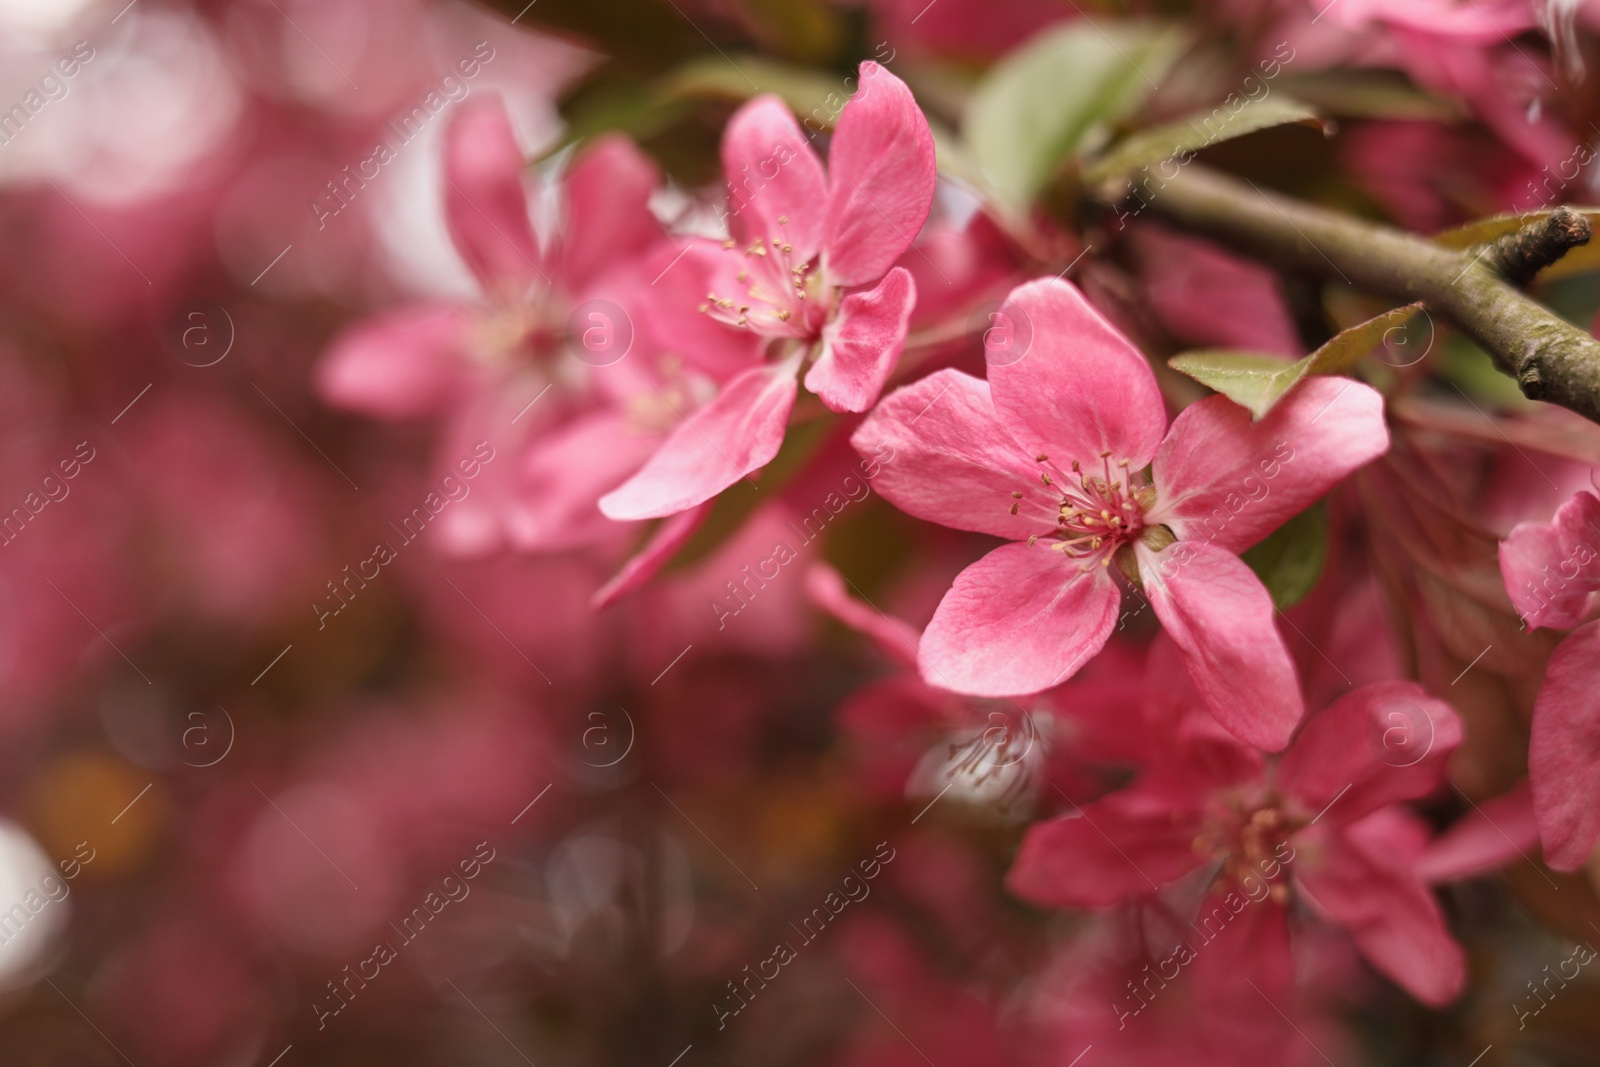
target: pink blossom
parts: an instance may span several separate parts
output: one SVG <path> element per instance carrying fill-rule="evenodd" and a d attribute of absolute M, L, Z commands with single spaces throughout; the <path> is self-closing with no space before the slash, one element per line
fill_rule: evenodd
<path fill-rule="evenodd" d="M 1600 678 L 1600 620 L 1593 620 L 1594 594 L 1600 590 L 1600 568 L 1595 561 L 1600 540 L 1600 498 L 1581 490 L 1562 505 L 1548 522 L 1519 523 L 1498 547 L 1501 571 L 1514 607 L 1530 627 L 1574 628 L 1553 652 L 1534 707 L 1529 748 L 1529 770 L 1534 808 L 1547 861 L 1558 870 L 1575 870 L 1586 861 L 1600 833 L 1600 717 L 1594 714 L 1593 695 Z"/>
<path fill-rule="evenodd" d="M 457 553 L 476 553 L 505 545 L 524 550 L 551 550 L 585 545 L 614 535 L 615 529 L 595 512 L 594 501 L 633 471 L 690 402 L 688 380 L 628 347 L 653 350 L 653 344 L 632 336 L 642 321 L 631 295 L 648 283 L 640 278 L 669 247 L 646 202 L 660 181 L 655 165 L 621 136 L 605 136 L 582 150 L 558 185 L 562 203 L 560 229 L 541 235 L 534 227 L 522 178 L 524 160 L 499 97 L 485 95 L 463 102 L 447 130 L 445 214 L 455 245 L 485 291 L 481 305 L 428 302 L 405 306 L 360 322 L 338 339 L 318 369 L 318 389 L 332 403 L 386 419 L 445 415 L 449 424 L 440 442 L 442 464 L 451 465 L 476 441 L 486 439 L 507 457 L 486 471 L 472 499 L 447 513 L 441 523 L 447 546 Z"/>
<path fill-rule="evenodd" d="M 1122 1067 L 1168 1067 L 1176 1063 L 1205 1067 L 1229 1067 L 1242 1061 L 1299 1067 L 1357 1061 L 1340 1050 L 1348 1042 L 1327 1014 L 1310 1010 L 1322 975 L 1312 974 L 1295 989 L 1275 988 L 1271 968 L 1283 964 L 1287 946 L 1256 937 L 1253 946 L 1279 948 L 1271 960 L 1252 960 L 1228 951 L 1231 939 L 1258 932 L 1244 927 L 1218 943 L 1206 943 L 1171 908 L 1143 901 L 1111 912 L 1051 955 L 1036 985 L 1029 1014 L 1038 1017 L 1038 1039 L 1052 1055 L 1046 1062 L 1068 1064 L 1087 1049 Z M 1241 917 L 1241 926 L 1273 906 L 1256 904 L 1258 914 Z"/>
<path fill-rule="evenodd" d="M 912 244 L 930 212 L 936 179 L 933 137 L 907 86 L 870 60 L 861 64 L 859 90 L 841 112 L 825 168 L 786 106 L 775 95 L 758 96 L 733 115 L 722 141 L 722 162 L 730 193 L 730 238 L 720 245 L 707 239 L 690 242 L 671 286 L 680 307 L 695 306 L 709 319 L 763 340 L 761 350 L 744 357 L 723 383 L 720 394 L 672 433 L 637 474 L 601 500 L 601 510 L 614 519 L 648 519 L 675 514 L 702 503 L 774 459 L 782 443 L 803 367 L 804 385 L 834 411 L 864 412 L 876 401 L 902 350 L 917 291 L 911 273 L 893 264 Z"/>
<path fill-rule="evenodd" d="M 1240 258 L 1209 241 L 1178 234 L 1160 226 L 1146 224 L 1134 229 L 1130 236 L 1151 306 L 1163 325 L 1176 336 L 1195 345 L 1254 350 L 1296 358 L 1305 352 L 1286 304 L 1278 277 L 1261 264 Z"/>
<path fill-rule="evenodd" d="M 1525 778 L 1519 785 L 1503 795 L 1473 803 L 1472 810 L 1432 841 L 1419 858 L 1415 871 L 1427 882 L 1436 883 L 1470 877 L 1494 870 L 1519 859 L 1528 860 L 1527 851 L 1538 845 L 1539 832 L 1530 784 Z"/>
<path fill-rule="evenodd" d="M 1139 584 L 1184 654 L 1189 673 L 1213 714 L 1239 737 L 1266 750 L 1282 748 L 1303 711 L 1293 665 L 1273 622 L 1274 605 L 1260 581 L 1236 556 L 1388 447 L 1380 395 L 1362 384 L 1333 378 L 1309 379 L 1260 421 L 1220 395 L 1195 403 L 1168 426 L 1155 378 L 1143 356 L 1068 283 L 1049 278 L 1017 288 L 1000 311 L 1008 329 L 990 331 L 987 382 L 953 370 L 939 371 L 887 397 L 852 439 L 864 454 L 889 446 L 897 459 L 884 467 L 878 491 L 915 517 L 1011 540 L 960 574 L 924 633 L 918 657 L 924 680 L 977 696 L 1019 695 L 1048 689 L 1071 675 L 1103 646 L 1117 618 L 1121 596 L 1110 564 Z"/>
<path fill-rule="evenodd" d="M 1455 711 L 1411 682 L 1385 682 L 1355 689 L 1310 718 L 1283 756 L 1271 760 L 1221 735 L 1205 717 L 1185 716 L 1167 755 L 1128 788 L 1030 829 L 1007 881 L 1014 892 L 1036 903 L 1057 907 L 1101 907 L 1152 892 L 1212 863 L 1218 865 L 1197 919 L 1201 926 L 1216 913 L 1226 928 L 1248 910 L 1252 919 L 1220 947 L 1262 967 L 1261 953 L 1287 952 L 1285 904 L 1298 897 L 1318 916 L 1347 929 L 1369 962 L 1424 1002 L 1437 1005 L 1453 999 L 1466 979 L 1463 955 L 1415 867 L 1427 842 L 1427 829 L 1400 802 L 1425 797 L 1442 783 L 1446 760 L 1462 739 Z M 1398 728 L 1422 750 L 1415 756 L 1387 735 Z"/>

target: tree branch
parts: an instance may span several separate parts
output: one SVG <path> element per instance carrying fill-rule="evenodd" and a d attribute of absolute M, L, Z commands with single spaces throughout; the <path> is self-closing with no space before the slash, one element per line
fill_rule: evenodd
<path fill-rule="evenodd" d="M 1448 249 L 1426 239 L 1275 193 L 1193 163 L 1153 192 L 1147 206 L 1183 225 L 1272 257 L 1284 259 L 1351 284 L 1409 301 L 1420 299 L 1429 310 L 1448 318 L 1485 349 L 1531 398 L 1561 405 L 1600 423 L 1600 340 L 1566 322 L 1519 290 L 1538 270 L 1590 239 L 1589 220 L 1565 207 L 1493 242 L 1464 252 Z M 1108 208 L 1119 202 L 1113 194 L 1100 199 Z"/>

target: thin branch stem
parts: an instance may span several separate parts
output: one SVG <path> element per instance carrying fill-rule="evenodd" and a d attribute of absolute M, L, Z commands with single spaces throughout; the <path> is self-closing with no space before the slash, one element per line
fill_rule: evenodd
<path fill-rule="evenodd" d="M 1351 284 L 1405 300 L 1421 300 L 1431 311 L 1450 319 L 1489 353 L 1504 370 L 1516 379 L 1527 397 L 1561 405 L 1600 423 L 1600 341 L 1563 320 L 1516 288 L 1540 269 L 1590 238 L 1588 219 L 1562 208 L 1496 241 L 1467 251 L 1452 250 L 1420 237 L 1269 191 L 1193 163 L 1155 190 L 1147 206 L 1177 222 L 1264 255 L 1288 261 Z"/>

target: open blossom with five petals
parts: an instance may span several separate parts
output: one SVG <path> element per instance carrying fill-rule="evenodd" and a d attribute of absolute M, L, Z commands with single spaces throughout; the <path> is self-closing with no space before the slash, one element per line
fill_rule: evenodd
<path fill-rule="evenodd" d="M 1212 871 L 1204 901 L 1192 922 L 1191 951 L 1207 958 L 1223 952 L 1239 973 L 1278 974 L 1286 985 L 1295 971 L 1288 957 L 1289 904 L 1301 900 L 1312 913 L 1347 930 L 1370 963 L 1426 1004 L 1441 1005 L 1456 997 L 1465 981 L 1465 961 L 1417 867 L 1430 838 L 1426 825 L 1402 803 L 1426 796 L 1443 784 L 1446 761 L 1462 739 L 1456 712 L 1411 681 L 1389 681 L 1356 688 L 1311 717 L 1282 757 L 1267 757 L 1228 738 L 1204 714 L 1184 713 L 1174 727 L 1167 755 L 1124 789 L 1029 830 L 1007 881 L 1013 893 L 1051 907 L 1102 907 L 1145 896 L 1204 868 Z M 1211 971 L 1220 980 L 1238 980 L 1224 969 Z"/>
<path fill-rule="evenodd" d="M 1283 748 L 1303 710 L 1295 669 L 1275 625 L 1271 596 L 1238 555 L 1388 447 L 1380 395 L 1365 385 L 1335 377 L 1306 380 L 1259 422 L 1224 396 L 1191 404 L 1169 427 L 1154 375 L 1141 354 L 1067 282 L 1045 278 L 1012 291 L 988 340 L 988 381 L 942 369 L 886 398 L 852 438 L 863 455 L 886 445 L 898 456 L 876 483 L 883 496 L 914 516 L 1016 542 L 996 549 L 960 574 L 924 633 L 919 654 L 922 676 L 932 684 L 975 695 L 1002 696 L 1042 692 L 1069 677 L 1104 645 L 1116 621 L 1121 597 L 1111 564 L 1137 582 L 1178 646 L 1206 707 L 1237 737 L 1266 750 Z"/>
<path fill-rule="evenodd" d="M 612 526 L 596 510 L 596 500 L 634 471 L 688 407 L 696 380 L 662 359 L 636 299 L 657 254 L 673 251 L 647 203 L 660 182 L 657 166 L 620 135 L 602 137 L 580 151 L 559 181 L 559 216 L 556 230 L 541 235 L 532 223 L 524 157 L 501 99 L 489 94 L 462 103 L 446 130 L 444 211 L 454 245 L 483 288 L 484 301 L 474 304 L 428 301 L 388 311 L 358 323 L 337 339 L 317 370 L 318 389 L 333 404 L 390 420 L 440 414 L 449 422 L 438 449 L 449 470 L 481 440 L 488 440 L 503 458 L 483 468 L 469 495 L 439 516 L 444 546 L 463 555 L 507 546 L 521 550 L 559 550 L 603 541 Z M 722 339 L 705 329 L 683 344 L 707 359 L 728 348 Z"/>
<path fill-rule="evenodd" d="M 1600 714 L 1596 714 L 1593 695 L 1600 684 L 1600 620 L 1594 619 L 1595 594 L 1600 591 L 1600 498 L 1584 489 L 1565 502 L 1548 522 L 1519 523 L 1499 546 L 1500 569 L 1513 604 L 1528 626 L 1571 630 L 1552 653 L 1534 708 L 1529 741 L 1529 772 L 1534 808 L 1547 863 L 1559 870 L 1574 870 L 1586 863 L 1600 835 Z"/>
<path fill-rule="evenodd" d="M 804 385 L 834 411 L 863 412 L 875 402 L 902 351 L 917 292 L 910 272 L 893 264 L 911 245 L 931 211 L 937 173 L 932 135 L 907 86 L 870 60 L 861 64 L 859 89 L 843 109 L 831 142 L 826 169 L 785 104 L 773 95 L 758 96 L 732 116 L 721 152 L 730 195 L 729 240 L 692 240 L 678 263 L 653 284 L 663 300 L 696 307 L 706 318 L 765 341 L 760 350 L 731 368 L 719 395 L 672 433 L 636 475 L 600 501 L 603 512 L 614 519 L 647 519 L 676 514 L 704 502 L 774 459 L 782 443 L 804 365 Z"/>

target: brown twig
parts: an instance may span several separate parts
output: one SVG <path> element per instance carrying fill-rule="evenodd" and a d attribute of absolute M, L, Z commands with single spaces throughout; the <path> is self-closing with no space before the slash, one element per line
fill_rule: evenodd
<path fill-rule="evenodd" d="M 1406 300 L 1422 300 L 1429 310 L 1451 320 L 1485 349 L 1531 398 L 1561 405 L 1600 423 L 1600 341 L 1563 320 L 1519 290 L 1537 271 L 1590 238 L 1588 219 L 1562 208 L 1488 244 L 1464 251 L 1450 249 L 1423 238 L 1269 191 L 1195 163 L 1182 169 L 1155 192 L 1147 206 L 1183 225 L 1268 256 L 1289 261 L 1357 286 Z"/>

